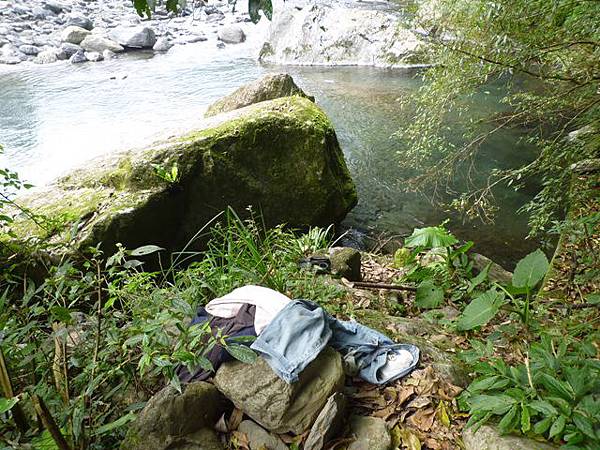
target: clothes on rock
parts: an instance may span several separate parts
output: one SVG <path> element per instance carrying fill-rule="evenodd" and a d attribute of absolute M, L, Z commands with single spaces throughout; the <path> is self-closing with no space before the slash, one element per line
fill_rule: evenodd
<path fill-rule="evenodd" d="M 245 304 L 240 306 L 234 316 L 229 318 L 216 317 L 212 315 L 203 307 L 198 308 L 197 314 L 192 320 L 190 326 L 195 325 L 202 325 L 208 322 L 213 336 L 220 332 L 221 336 L 227 336 L 226 341 L 229 343 L 234 342 L 236 337 L 240 337 L 257 336 L 254 325 L 255 320 L 256 306 L 252 304 Z M 193 381 L 204 381 L 212 375 L 212 371 L 208 371 L 199 367 L 191 372 L 183 364 L 177 368 L 177 375 L 182 383 L 189 383 Z M 205 356 L 211 363 L 215 371 L 218 369 L 223 362 L 233 359 L 225 349 L 217 343 Z"/>
<path fill-rule="evenodd" d="M 280 378 L 289 383 L 297 381 L 299 375 L 309 363 L 313 361 L 326 345 L 330 345 L 342 354 L 346 366 L 353 368 L 357 375 L 368 382 L 379 385 L 393 381 L 410 373 L 417 365 L 419 358 L 419 350 L 415 345 L 397 344 L 386 336 L 354 321 L 341 321 L 331 316 L 315 303 L 305 300 L 295 300 L 288 303 L 259 335 L 251 347 L 263 357 Z"/>
<path fill-rule="evenodd" d="M 286 296 L 274 290 L 268 288 L 252 285 L 248 285 L 236 289 L 224 296 L 213 300 L 206 305 L 206 311 L 213 316 L 224 318 L 231 318 L 235 316 L 242 306 L 249 304 L 256 305 L 256 310 L 254 324 L 256 333 L 260 334 L 264 329 L 272 320 L 291 300 Z"/>
<path fill-rule="evenodd" d="M 301 372 L 329 345 L 342 355 L 346 371 L 374 384 L 381 385 L 405 376 L 415 368 L 419 360 L 419 349 L 413 345 L 395 343 L 386 336 L 355 321 L 341 321 L 330 315 L 316 303 L 306 300 L 291 300 L 283 294 L 264 287 L 249 285 L 234 290 L 225 296 L 213 300 L 204 307 L 200 307 L 191 324 L 209 323 L 213 336 L 219 331 L 229 341 L 233 338 L 243 336 L 258 336 L 250 347 L 262 356 L 277 375 L 289 384 L 297 381 Z M 191 372 L 182 366 L 177 372 L 181 381 L 185 383 L 207 379 L 213 373 L 199 368 Z M 223 361 L 233 359 L 222 346 L 217 345 L 206 356 L 216 371 Z"/>

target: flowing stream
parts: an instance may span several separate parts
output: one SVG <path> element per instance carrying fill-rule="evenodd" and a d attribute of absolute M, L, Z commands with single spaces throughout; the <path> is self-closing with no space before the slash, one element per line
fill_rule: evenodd
<path fill-rule="evenodd" d="M 402 147 L 391 136 L 408 117 L 399 106 L 399 100 L 421 86 L 418 77 L 409 71 L 351 67 L 335 68 L 311 67 L 262 67 L 256 61 L 252 42 L 219 50 L 213 45 L 195 44 L 173 48 L 166 56 L 132 52 L 116 59 L 94 64 L 71 65 L 67 63 L 0 69 L 0 141 L 5 148 L 0 164 L 18 171 L 22 178 L 40 186 L 93 157 L 126 148 L 147 144 L 156 138 L 191 128 L 200 121 L 206 107 L 215 100 L 268 71 L 288 71 L 305 91 L 312 94 L 332 119 L 359 191 L 359 204 L 346 220 L 347 225 L 375 234 L 383 232 L 399 235 L 409 234 L 413 227 L 435 224 L 451 217 L 450 227 L 459 237 L 476 241 L 476 250 L 509 266 L 537 245 L 524 239 L 527 232 L 526 218 L 515 211 L 535 194 L 500 188 L 495 193 L 499 208 L 495 224 L 485 225 L 478 221 L 465 223 L 440 207 L 431 205 L 425 198 L 403 192 L 406 175 L 402 168 Z M 499 135 L 485 145 L 477 166 L 483 178 L 491 168 L 516 166 L 531 158 L 531 151 L 519 142 L 520 132 L 515 131 Z M 502 92 L 502 86 L 493 86 L 474 100 L 472 113 L 498 109 L 497 100 Z"/>

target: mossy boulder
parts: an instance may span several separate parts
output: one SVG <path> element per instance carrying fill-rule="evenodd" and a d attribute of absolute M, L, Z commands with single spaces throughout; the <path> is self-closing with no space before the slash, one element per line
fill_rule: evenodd
<path fill-rule="evenodd" d="M 220 99 L 208 107 L 205 117 L 210 117 L 225 112 L 231 111 L 257 103 L 269 100 L 296 95 L 304 97 L 314 101 L 314 97 L 309 96 L 304 93 L 302 89 L 298 87 L 290 75 L 283 73 L 272 73 L 239 88 L 229 95 Z"/>
<path fill-rule="evenodd" d="M 350 176 L 334 130 L 325 113 L 312 102 L 302 97 L 294 96 L 264 102 L 205 120 L 201 129 L 142 149 L 129 151 L 98 160 L 50 185 L 19 200 L 24 206 L 48 218 L 42 223 L 24 216 L 13 226 L 19 238 L 42 240 L 61 249 L 82 250 L 97 244 L 109 255 L 119 242 L 129 249 L 151 243 L 169 250 L 179 250 L 218 213 L 230 207 L 242 214 L 249 205 L 262 213 L 267 227 L 283 223 L 293 227 L 322 226 L 341 221 L 357 201 L 355 186 Z M 171 175 L 175 165 L 178 173 L 170 179 L 157 176 L 158 165 Z"/>

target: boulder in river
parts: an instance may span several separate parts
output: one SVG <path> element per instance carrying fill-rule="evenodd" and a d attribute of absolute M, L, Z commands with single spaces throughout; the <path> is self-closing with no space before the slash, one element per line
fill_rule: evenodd
<path fill-rule="evenodd" d="M 298 381 L 291 384 L 286 383 L 275 374 L 263 358 L 259 358 L 252 364 L 246 364 L 236 361 L 224 363 L 217 372 L 214 380 L 217 388 L 241 410 L 268 430 L 277 433 L 290 432 L 297 435 L 309 429 L 331 395 L 343 388 L 344 374 L 340 355 L 331 348 L 327 347 L 301 374 Z"/>
<path fill-rule="evenodd" d="M 66 244 L 68 253 L 86 250 L 89 246 L 101 243 L 106 255 L 110 256 L 118 242 L 130 249 L 153 243 L 168 250 L 179 250 L 218 213 L 230 206 L 241 214 L 250 205 L 262 213 L 267 226 L 285 223 L 292 227 L 323 226 L 341 221 L 356 202 L 356 190 L 349 173 L 332 124 L 322 110 L 305 98 L 294 96 L 264 102 L 207 119 L 198 130 L 162 141 L 145 148 L 115 154 L 92 161 L 85 167 L 47 186 L 29 192 L 20 202 L 55 221 L 56 226 L 47 231 L 25 216 L 13 227 L 20 237 L 32 239 L 36 236 L 48 243 Z M 177 178 L 170 181 L 158 176 L 154 166 L 170 171 L 177 166 Z"/>
<path fill-rule="evenodd" d="M 222 28 L 218 31 L 218 39 L 223 42 L 231 44 L 235 44 L 240 43 L 245 41 L 246 36 L 243 30 L 238 26 L 234 25 L 230 25 Z"/>
<path fill-rule="evenodd" d="M 94 27 L 93 22 L 87 17 L 79 13 L 71 13 L 67 18 L 66 26 L 77 26 L 83 28 L 87 30 L 92 30 Z"/>
<path fill-rule="evenodd" d="M 357 3 L 351 5 L 309 3 L 302 6 L 281 2 L 275 6 L 268 39 L 260 54 L 261 61 L 277 64 L 320 65 L 359 65 L 389 67 L 400 67 L 423 63 L 424 43 L 411 31 L 404 27 L 402 18 L 398 12 L 392 9 L 373 9 L 369 2 Z"/>
<path fill-rule="evenodd" d="M 64 42 L 79 45 L 90 33 L 90 31 L 81 27 L 72 25 L 65 28 L 61 33 L 61 41 Z"/>
<path fill-rule="evenodd" d="M 109 50 L 116 53 L 124 51 L 124 48 L 116 42 L 110 39 L 100 36 L 101 35 L 90 34 L 84 38 L 80 45 L 85 51 L 92 51 L 101 53 L 105 50 Z"/>
<path fill-rule="evenodd" d="M 156 42 L 156 36 L 153 30 L 146 26 L 141 26 L 129 27 L 121 26 L 114 29 L 109 33 L 109 37 L 125 48 L 134 48 L 143 49 L 152 48 Z"/>
<path fill-rule="evenodd" d="M 293 79 L 290 75 L 283 73 L 268 74 L 257 80 L 242 86 L 232 93 L 220 99 L 208 107 L 205 117 L 213 116 L 221 113 L 230 111 L 263 101 L 289 96 L 298 95 L 314 101 L 314 98 L 305 94 L 303 90 L 296 85 Z"/>

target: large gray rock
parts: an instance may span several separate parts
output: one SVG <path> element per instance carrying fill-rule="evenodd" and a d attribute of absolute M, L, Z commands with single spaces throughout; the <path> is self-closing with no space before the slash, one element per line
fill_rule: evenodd
<path fill-rule="evenodd" d="M 246 435 L 248 439 L 250 450 L 262 450 L 266 449 L 271 450 L 288 450 L 288 446 L 284 444 L 280 438 L 270 433 L 251 420 L 245 420 L 239 424 L 238 430 Z"/>
<path fill-rule="evenodd" d="M 65 55 L 63 59 L 68 59 L 76 53 L 81 50 L 82 50 L 80 46 L 72 43 L 71 43 L 66 42 L 62 43 L 60 47 L 60 52 Z"/>
<path fill-rule="evenodd" d="M 297 382 L 289 384 L 279 378 L 271 369 L 262 357 L 251 365 L 236 361 L 225 363 L 216 373 L 215 386 L 241 410 L 268 430 L 278 433 L 289 433 L 300 434 L 309 429 L 327 401 L 328 397 L 343 388 L 344 376 L 340 355 L 330 348 L 326 348 L 301 374 Z"/>
<path fill-rule="evenodd" d="M 217 390 L 213 385 L 205 382 L 197 382 L 187 385 L 182 394 L 178 393 L 174 388 L 168 386 L 150 399 L 146 406 L 130 427 L 124 440 L 121 444 L 120 450 L 222 450 L 222 446 L 212 428 L 219 418 L 228 408 L 230 404 Z"/>
<path fill-rule="evenodd" d="M 166 52 L 172 48 L 174 44 L 173 43 L 168 37 L 159 37 L 153 47 L 154 52 L 155 51 L 162 52 Z"/>
<path fill-rule="evenodd" d="M 392 440 L 385 421 L 383 419 L 375 417 L 353 416 L 350 420 L 350 432 L 349 437 L 355 437 L 354 441 L 348 445 L 347 450 L 390 450 L 392 445 Z"/>
<path fill-rule="evenodd" d="M 267 227 L 286 222 L 290 227 L 323 226 L 340 221 L 356 203 L 356 192 L 330 120 L 314 103 L 299 97 L 288 97 L 254 105 L 205 120 L 197 130 L 143 148 L 115 154 L 91 161 L 86 166 L 49 185 L 29 192 L 18 201 L 61 223 L 50 235 L 25 216 L 12 227 L 21 236 L 34 240 L 36 235 L 49 242 L 68 244 L 61 250 L 69 253 L 82 251 L 101 242 L 106 255 L 111 255 L 119 242 L 129 249 L 152 243 L 171 251 L 179 250 L 220 211 L 230 206 L 242 215 L 249 204 L 261 210 Z M 172 183 L 158 177 L 153 168 L 154 163 L 170 169 L 177 164 L 179 177 Z M 76 236 L 70 240 L 70 231 L 74 223 L 78 223 Z M 203 241 L 195 241 L 190 248 L 201 249 Z"/>
<path fill-rule="evenodd" d="M 145 26 L 127 27 L 121 26 L 114 29 L 109 33 L 109 37 L 125 48 L 137 48 L 141 49 L 148 48 L 152 48 L 156 42 L 156 36 L 154 32 L 151 28 Z"/>
<path fill-rule="evenodd" d="M 75 52 L 69 59 L 69 61 L 73 64 L 77 64 L 84 63 L 88 61 L 88 59 L 85 52 L 84 51 L 80 49 Z"/>
<path fill-rule="evenodd" d="M 66 26 L 77 26 L 83 28 L 87 30 L 93 30 L 94 26 L 91 20 L 85 16 L 79 13 L 73 13 L 68 15 Z"/>
<path fill-rule="evenodd" d="M 388 11 L 381 8 L 376 10 L 369 7 L 372 3 L 383 4 L 383 2 L 349 2 L 348 6 L 342 2 L 331 4 L 322 4 L 315 2 L 298 9 L 293 1 L 280 2 L 273 7 L 273 19 L 270 26 L 269 37 L 260 54 L 260 59 L 266 63 L 309 65 L 359 65 L 393 67 L 421 62 L 423 44 L 415 33 L 405 28 L 403 17 L 392 6 Z"/>
<path fill-rule="evenodd" d="M 124 51 L 124 48 L 116 42 L 110 39 L 94 34 L 90 34 L 81 41 L 80 45 L 84 50 L 88 51 L 92 51 L 101 53 L 105 50 L 109 50 L 116 53 Z"/>
<path fill-rule="evenodd" d="M 237 44 L 245 41 L 246 37 L 244 31 L 238 26 L 234 25 L 230 25 L 222 28 L 218 32 L 218 39 L 226 43 L 233 44 Z"/>
<path fill-rule="evenodd" d="M 72 25 L 65 28 L 61 33 L 61 41 L 73 44 L 79 45 L 90 33 L 90 31 L 81 27 Z"/>
<path fill-rule="evenodd" d="M 20 46 L 19 47 L 19 51 L 26 55 L 31 56 L 35 56 L 39 54 L 41 50 L 39 47 L 33 45 L 29 45 L 25 44 Z"/>
<path fill-rule="evenodd" d="M 471 255 L 473 263 L 474 268 L 480 272 L 484 270 L 488 265 L 490 266 L 489 270 L 488 275 L 489 280 L 505 284 L 511 283 L 513 274 L 505 269 L 501 266 L 485 256 L 477 253 Z"/>
<path fill-rule="evenodd" d="M 297 95 L 314 100 L 314 98 L 307 95 L 296 85 L 293 79 L 290 75 L 282 73 L 275 73 L 273 74 L 268 74 L 257 80 L 242 86 L 232 93 L 217 101 L 208 107 L 205 117 L 207 117 L 241 108 L 253 104 L 260 102 L 288 96 Z"/>
<path fill-rule="evenodd" d="M 467 428 L 463 431 L 463 442 L 465 446 L 465 450 L 556 450 L 559 448 L 544 442 L 535 441 L 521 436 L 501 435 L 494 426 L 484 425 L 475 432 L 473 432 L 473 427 Z"/>

